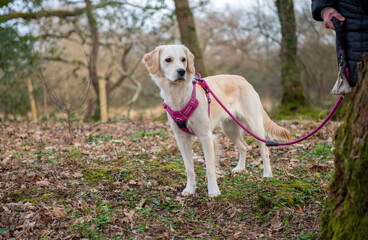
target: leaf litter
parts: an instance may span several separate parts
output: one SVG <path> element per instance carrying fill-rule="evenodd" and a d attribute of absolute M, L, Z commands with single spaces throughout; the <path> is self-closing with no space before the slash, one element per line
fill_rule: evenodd
<path fill-rule="evenodd" d="M 203 238 L 254 239 L 263 238 L 272 239 L 293 238 L 313 239 L 318 237 L 319 216 L 323 207 L 334 162 L 332 151 L 334 130 L 339 123 L 331 122 L 310 139 L 294 146 L 271 148 L 270 154 L 274 175 L 272 179 L 262 179 L 262 163 L 255 141 L 245 134 L 248 145 L 247 172 L 232 175 L 231 170 L 236 165 L 239 155 L 234 145 L 217 129 L 215 133 L 222 148 L 219 158 L 220 168 L 223 173 L 218 180 L 222 195 L 214 199 L 207 197 L 205 165 L 201 145 L 197 140 L 193 140 L 193 148 L 198 189 L 195 195 L 186 197 L 180 195 L 186 183 L 185 169 L 173 135 L 167 123 L 157 122 L 126 122 L 117 124 L 101 125 L 95 128 L 80 125 L 74 132 L 74 139 L 69 145 L 65 141 L 65 132 L 61 123 L 0 123 L 0 239 L 35 239 L 107 239 L 174 239 Z M 298 138 L 315 128 L 317 123 L 310 121 L 283 121 L 279 124 L 293 131 Z"/>

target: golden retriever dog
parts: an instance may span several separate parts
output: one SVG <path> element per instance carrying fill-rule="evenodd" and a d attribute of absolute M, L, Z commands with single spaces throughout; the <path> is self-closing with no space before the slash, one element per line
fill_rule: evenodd
<path fill-rule="evenodd" d="M 187 127 L 192 134 L 182 131 L 168 113 L 168 121 L 175 135 L 176 141 L 184 161 L 187 177 L 187 184 L 181 195 L 195 194 L 196 189 L 195 174 L 192 153 L 192 136 L 196 136 L 202 144 L 206 166 L 206 172 L 208 184 L 208 195 L 213 197 L 219 195 L 220 191 L 217 183 L 216 168 L 217 163 L 215 154 L 216 144 L 215 138 L 212 132 L 219 125 L 226 136 L 235 143 L 240 153 L 240 157 L 237 165 L 231 172 L 238 173 L 245 171 L 247 149 L 247 145 L 242 136 L 243 131 L 220 106 L 216 101 L 212 101 L 210 108 L 210 117 L 208 113 L 208 103 L 203 89 L 196 84 L 196 95 L 199 105 L 187 121 Z M 193 88 L 192 80 L 195 73 L 194 56 L 187 47 L 180 45 L 161 45 L 151 52 L 144 55 L 143 62 L 148 70 L 152 79 L 160 89 L 160 94 L 166 104 L 172 108 L 175 112 L 184 108 L 192 96 Z M 262 139 L 266 137 L 276 140 L 291 140 L 292 136 L 289 131 L 279 126 L 271 120 L 264 110 L 259 96 L 250 83 L 240 76 L 232 75 L 218 75 L 204 78 L 210 88 L 236 118 Z M 257 140 L 263 164 L 263 177 L 273 177 L 269 157 L 269 152 L 264 143 Z"/>

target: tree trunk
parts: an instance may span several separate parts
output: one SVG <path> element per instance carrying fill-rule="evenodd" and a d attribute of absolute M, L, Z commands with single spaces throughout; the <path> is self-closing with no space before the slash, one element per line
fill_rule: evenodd
<path fill-rule="evenodd" d="M 100 105 L 99 98 L 100 100 L 99 87 L 97 69 L 97 63 L 99 48 L 99 36 L 96 18 L 94 16 L 92 10 L 92 5 L 90 0 L 85 0 L 86 6 L 86 10 L 88 21 L 90 27 L 92 42 L 92 47 L 88 64 L 89 70 L 89 77 L 96 94 L 96 110 L 94 114 L 93 119 L 96 120 L 100 119 L 100 114 L 99 108 Z"/>
<path fill-rule="evenodd" d="M 49 119 L 49 114 L 47 104 L 47 91 L 46 86 L 43 86 L 43 116 L 46 120 L 47 122 Z"/>
<path fill-rule="evenodd" d="M 33 87 L 32 82 L 30 78 L 27 78 L 27 84 L 29 96 L 31 109 L 32 120 L 33 122 L 37 122 L 37 114 L 35 101 L 33 91 Z"/>
<path fill-rule="evenodd" d="M 106 84 L 104 79 L 99 79 L 99 83 L 100 97 L 100 105 L 101 121 L 103 122 L 107 122 L 108 120 L 107 101 L 106 88 Z"/>
<path fill-rule="evenodd" d="M 189 6 L 188 0 L 174 0 L 175 4 L 175 11 L 179 27 L 181 38 L 182 43 L 188 47 L 195 57 L 195 66 L 196 72 L 200 73 L 203 76 L 207 76 L 207 75 L 203 59 L 201 50 L 198 39 L 196 33 L 195 23 L 192 12 Z"/>
<path fill-rule="evenodd" d="M 360 79 L 346 106 L 344 123 L 338 129 L 335 135 L 335 148 L 334 152 L 335 158 L 335 169 L 331 183 L 328 197 L 321 218 L 321 227 L 322 239 L 367 239 L 368 233 L 368 176 L 367 172 L 368 166 L 368 73 L 364 78 L 364 73 L 368 71 L 368 55 L 364 55 L 359 72 Z"/>
<path fill-rule="evenodd" d="M 288 112 L 293 111 L 297 111 L 301 107 L 309 106 L 307 99 L 304 94 L 303 86 L 300 80 L 300 72 L 297 65 L 297 47 L 296 24 L 294 11 L 293 0 L 276 0 L 276 5 L 281 26 L 281 31 L 282 35 L 280 56 L 281 60 L 281 78 L 283 90 L 282 95 L 281 106 L 280 108 Z"/>

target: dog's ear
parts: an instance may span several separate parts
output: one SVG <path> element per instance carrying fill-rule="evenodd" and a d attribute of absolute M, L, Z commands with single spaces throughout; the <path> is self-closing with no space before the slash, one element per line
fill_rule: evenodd
<path fill-rule="evenodd" d="M 148 70 L 151 74 L 155 74 L 159 71 L 160 65 L 160 49 L 158 48 L 157 48 L 149 53 L 145 54 L 143 58 L 143 62 Z"/>
<path fill-rule="evenodd" d="M 185 47 L 185 50 L 187 58 L 187 71 L 190 73 L 195 74 L 194 60 L 194 56 L 190 51 L 189 49 Z"/>

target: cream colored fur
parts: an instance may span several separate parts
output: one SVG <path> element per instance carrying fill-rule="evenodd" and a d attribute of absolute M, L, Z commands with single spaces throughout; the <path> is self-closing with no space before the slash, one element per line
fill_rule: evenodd
<path fill-rule="evenodd" d="M 279 126 L 271 120 L 263 109 L 259 96 L 252 86 L 243 77 L 234 75 L 219 75 L 204 78 L 212 90 L 222 102 L 244 125 L 261 138 L 269 137 L 275 140 L 291 140 L 292 137 L 289 131 Z M 151 77 L 161 90 L 161 96 L 166 104 L 176 111 L 182 109 L 191 98 L 193 89 L 192 80 L 195 72 L 194 65 L 194 56 L 184 45 L 164 45 L 158 47 L 152 52 L 145 54 L 143 60 L 149 72 Z M 236 173 L 245 171 L 245 163 L 246 159 L 247 145 L 242 136 L 243 131 L 228 115 L 215 100 L 212 101 L 210 109 L 210 118 L 208 115 L 208 106 L 206 97 L 201 87 L 197 85 L 197 98 L 199 101 L 199 106 L 188 120 L 187 126 L 198 138 L 202 144 L 206 165 L 206 169 L 208 184 L 208 196 L 218 196 L 220 192 L 217 182 L 216 171 L 215 141 L 212 132 L 219 125 L 227 137 L 236 144 L 240 154 L 239 164 L 231 171 Z M 192 152 L 192 135 L 181 131 L 168 114 L 168 121 L 174 133 L 179 148 L 183 157 L 187 175 L 187 184 L 182 193 L 184 195 L 194 194 L 196 189 L 195 176 Z M 263 164 L 263 177 L 273 177 L 269 157 L 269 152 L 264 143 L 257 140 Z M 178 69 L 186 69 L 184 77 L 178 74 Z"/>

